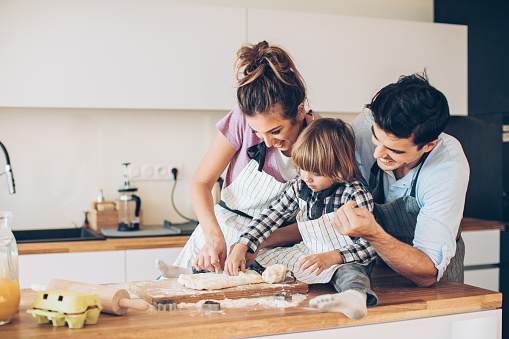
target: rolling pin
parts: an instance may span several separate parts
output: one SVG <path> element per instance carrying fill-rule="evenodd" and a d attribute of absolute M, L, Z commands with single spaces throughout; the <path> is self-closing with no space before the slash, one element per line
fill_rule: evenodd
<path fill-rule="evenodd" d="M 130 296 L 127 290 L 112 286 L 84 283 L 59 279 L 52 279 L 47 286 L 48 289 L 61 289 L 86 293 L 94 293 L 100 300 L 103 308 L 103 312 L 118 315 L 125 315 L 129 309 L 144 311 L 148 309 L 150 305 L 142 299 L 130 299 Z"/>

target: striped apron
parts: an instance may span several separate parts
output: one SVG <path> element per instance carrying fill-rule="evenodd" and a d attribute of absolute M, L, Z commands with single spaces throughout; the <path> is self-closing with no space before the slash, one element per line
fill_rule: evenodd
<path fill-rule="evenodd" d="M 420 209 L 416 197 L 416 183 L 424 162 L 429 153 L 426 153 L 421 162 L 418 170 L 412 181 L 410 195 L 399 198 L 389 203 L 385 203 L 385 197 L 383 185 L 383 179 L 384 171 L 379 168 L 376 161 L 371 169 L 369 187 L 374 199 L 375 204 L 374 209 L 374 215 L 377 221 L 385 230 L 388 233 L 397 239 L 413 247 L 413 242 L 417 220 Z M 440 281 L 448 281 L 463 282 L 464 278 L 464 264 L 465 246 L 461 234 L 461 229 L 459 229 L 456 240 L 456 253 L 449 263 Z M 379 256 L 374 270 L 382 270 L 387 269 L 386 265 Z"/>
<path fill-rule="evenodd" d="M 249 148 L 248 153 L 251 159 L 244 169 L 239 174 L 231 184 L 222 190 L 221 195 L 222 200 L 220 204 L 215 205 L 214 210 L 217 221 L 220 226 L 224 236 L 228 253 L 231 245 L 238 241 L 240 236 L 247 231 L 252 218 L 257 216 L 265 209 L 269 206 L 271 202 L 283 192 L 287 185 L 278 181 L 268 174 L 262 171 L 265 162 L 266 148 L 264 142 Z M 205 244 L 206 240 L 202 227 L 198 225 L 176 260 L 174 264 L 175 266 L 191 268 L 198 254 Z"/>
<path fill-rule="evenodd" d="M 334 265 L 320 273 L 319 275 L 314 275 L 300 269 L 299 261 L 306 256 L 314 254 L 318 254 L 346 247 L 354 243 L 351 238 L 340 233 L 332 226 L 332 220 L 334 216 L 334 212 L 328 213 L 317 219 L 311 220 L 307 220 L 307 202 L 299 198 L 299 212 L 297 216 L 297 224 L 303 241 L 291 247 L 278 247 L 264 251 L 256 256 L 256 261 L 261 265 L 265 267 L 274 264 L 282 264 L 286 265 L 288 269 L 292 271 L 297 280 L 307 283 L 313 284 L 318 283 L 329 283 L 333 275 L 340 265 Z"/>

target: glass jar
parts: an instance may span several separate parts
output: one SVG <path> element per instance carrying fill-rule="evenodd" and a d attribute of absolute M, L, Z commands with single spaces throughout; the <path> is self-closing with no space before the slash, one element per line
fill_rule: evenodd
<path fill-rule="evenodd" d="M 18 311 L 20 300 L 20 291 L 18 279 L 18 254 L 17 245 L 13 234 L 11 230 L 11 212 L 0 212 L 0 326 L 10 322 L 12 318 Z"/>
<path fill-rule="evenodd" d="M 119 189 L 120 195 L 118 203 L 118 210 L 119 216 L 118 231 L 138 231 L 140 228 L 140 219 L 141 201 L 140 197 L 135 194 L 136 190 L 135 188 L 130 188 L 128 189 Z"/>

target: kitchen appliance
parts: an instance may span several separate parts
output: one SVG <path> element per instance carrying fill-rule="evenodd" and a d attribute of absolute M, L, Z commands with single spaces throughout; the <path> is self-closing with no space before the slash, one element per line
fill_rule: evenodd
<path fill-rule="evenodd" d="M 131 186 L 129 179 L 128 168 L 130 164 L 128 161 L 122 164 L 124 166 L 123 185 L 118 191 L 119 192 L 118 209 L 118 231 L 122 232 L 131 231 L 136 231 L 140 230 L 140 223 L 141 201 L 140 197 L 135 194 L 138 190 L 136 187 Z"/>
<path fill-rule="evenodd" d="M 99 202 L 94 206 L 98 210 L 102 208 L 104 212 L 118 212 L 118 228 L 102 228 L 100 233 L 109 238 L 144 237 L 152 237 L 172 235 L 178 235 L 182 233 L 181 229 L 174 227 L 167 228 L 159 225 L 143 227 L 141 218 L 142 214 L 141 207 L 141 198 L 135 194 L 138 190 L 136 187 L 131 186 L 129 179 L 128 167 L 131 163 L 127 162 L 122 164 L 124 166 L 123 183 L 122 187 L 118 189 L 119 195 L 118 201 L 116 202 L 117 210 L 112 209 L 106 211 L 106 201 Z M 92 220 L 94 214 L 92 212 Z"/>
<path fill-rule="evenodd" d="M 509 143 L 503 141 L 503 126 L 509 126 L 509 114 L 485 114 L 476 116 L 451 116 L 445 132 L 459 139 L 469 163 L 470 175 L 463 216 L 491 220 L 502 220 L 509 221 L 509 206 L 507 198 L 509 178 L 509 168 L 508 164 L 509 158 Z"/>

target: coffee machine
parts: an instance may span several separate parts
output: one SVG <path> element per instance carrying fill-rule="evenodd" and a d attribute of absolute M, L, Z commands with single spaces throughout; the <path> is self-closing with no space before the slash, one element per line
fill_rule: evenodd
<path fill-rule="evenodd" d="M 122 187 L 118 189 L 119 194 L 118 205 L 118 231 L 124 232 L 133 231 L 140 231 L 140 225 L 141 199 L 136 193 L 138 189 L 130 184 L 128 171 L 129 161 L 121 164 L 124 166 L 123 183 Z"/>

